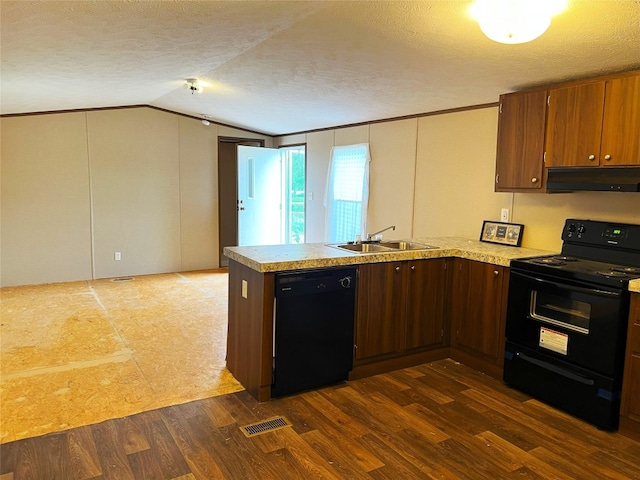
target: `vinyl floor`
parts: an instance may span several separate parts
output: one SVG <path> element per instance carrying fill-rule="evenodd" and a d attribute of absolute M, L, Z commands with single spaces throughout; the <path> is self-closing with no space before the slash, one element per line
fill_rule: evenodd
<path fill-rule="evenodd" d="M 504 479 L 567 480 L 640 479 L 640 444 L 617 433 L 607 433 L 508 388 L 499 381 L 448 359 L 274 400 L 260 404 L 243 391 L 172 406 L 37 437 L 0 445 L 0 480 L 46 479 L 204 479 L 392 479 L 450 479 L 489 480 Z M 283 416 L 291 425 L 248 438 L 241 430 L 243 426 Z"/>

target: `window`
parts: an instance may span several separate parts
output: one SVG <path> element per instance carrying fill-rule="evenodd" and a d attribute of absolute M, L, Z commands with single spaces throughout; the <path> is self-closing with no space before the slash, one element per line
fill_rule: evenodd
<path fill-rule="evenodd" d="M 333 147 L 327 180 L 327 185 L 325 195 L 326 219 L 325 234 L 327 242 L 333 242 L 354 241 L 359 234 L 363 238 L 366 234 L 366 219 L 368 200 L 369 166 L 370 159 L 369 146 L 367 143 L 354 145 Z"/>
<path fill-rule="evenodd" d="M 282 161 L 283 179 L 283 209 L 283 220 L 282 224 L 284 243 L 304 243 L 305 237 L 305 145 L 296 146 L 280 147 L 280 156 Z"/>

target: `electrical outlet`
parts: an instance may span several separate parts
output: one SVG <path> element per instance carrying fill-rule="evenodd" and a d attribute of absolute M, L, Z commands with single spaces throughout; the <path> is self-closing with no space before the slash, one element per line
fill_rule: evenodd
<path fill-rule="evenodd" d="M 507 208 L 502 208 L 501 210 L 501 214 L 500 221 L 503 222 L 509 222 L 509 209 Z"/>
<path fill-rule="evenodd" d="M 117 261 L 121 261 L 121 252 L 117 251 L 115 252 L 114 253 L 114 260 Z"/>

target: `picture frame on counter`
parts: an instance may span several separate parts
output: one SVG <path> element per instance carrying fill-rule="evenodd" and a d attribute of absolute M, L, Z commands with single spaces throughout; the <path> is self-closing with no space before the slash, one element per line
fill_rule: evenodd
<path fill-rule="evenodd" d="M 518 247 L 521 245 L 524 225 L 518 224 L 490 221 L 486 220 L 483 223 L 482 229 L 480 237 L 480 241 L 485 242 L 505 245 Z"/>

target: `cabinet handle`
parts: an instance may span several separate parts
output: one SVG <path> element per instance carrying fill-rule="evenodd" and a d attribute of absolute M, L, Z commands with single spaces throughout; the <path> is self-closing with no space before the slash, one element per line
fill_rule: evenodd
<path fill-rule="evenodd" d="M 588 159 L 591 161 L 594 161 L 596 157 L 594 156 L 596 155 L 593 154 L 589 155 Z"/>
<path fill-rule="evenodd" d="M 400 266 L 396 266 L 395 269 L 396 272 L 399 272 L 400 270 Z"/>
<path fill-rule="evenodd" d="M 495 179 L 495 183 L 498 184 L 499 182 L 499 174 L 496 174 Z"/>
<path fill-rule="evenodd" d="M 494 273 L 493 271 L 494 276 L 498 276 L 499 275 L 499 271 L 498 270 L 494 270 Z"/>
<path fill-rule="evenodd" d="M 608 154 L 604 156 L 604 159 L 607 161 L 611 160 L 611 155 Z"/>
<path fill-rule="evenodd" d="M 538 178 L 537 177 L 533 177 L 531 180 L 531 182 L 535 184 L 536 183 L 538 182 Z"/>
<path fill-rule="evenodd" d="M 412 271 L 416 270 L 415 269 L 415 265 L 412 265 L 411 268 Z"/>

